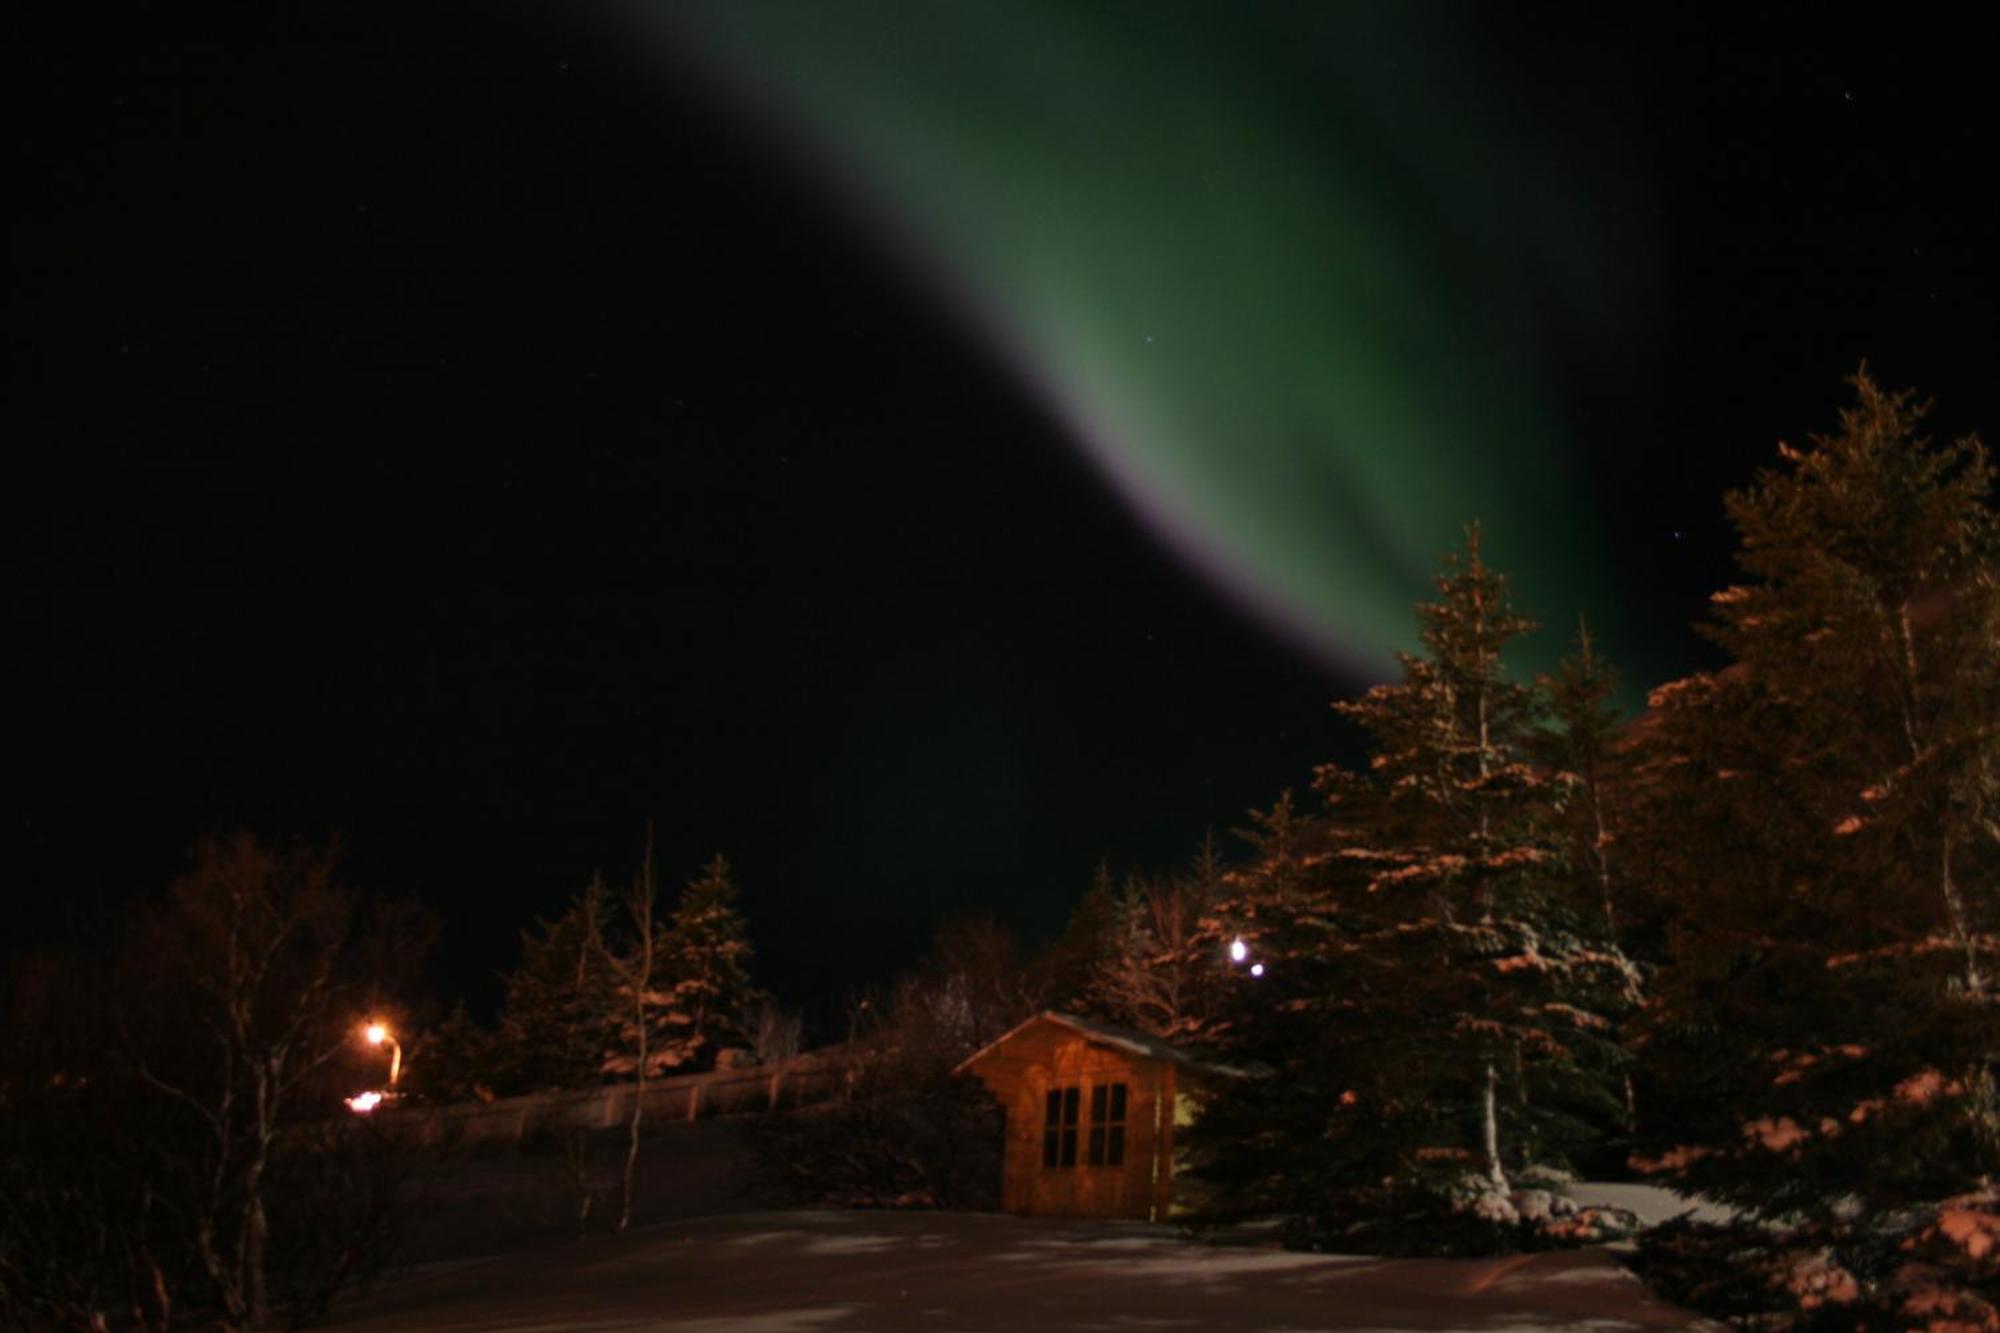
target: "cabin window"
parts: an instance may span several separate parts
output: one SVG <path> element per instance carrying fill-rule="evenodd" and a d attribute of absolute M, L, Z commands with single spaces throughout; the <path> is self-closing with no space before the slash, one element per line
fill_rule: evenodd
<path fill-rule="evenodd" d="M 1121 1082 L 1095 1085 L 1090 1089 L 1088 1129 L 1085 1160 L 1089 1166 L 1121 1167 L 1124 1163 L 1128 1098 L 1127 1084 Z M 1045 1169 L 1074 1168 L 1078 1163 L 1080 1119 L 1084 1090 L 1079 1086 L 1052 1088 L 1046 1093 L 1043 1144 L 1043 1165 Z"/>
<path fill-rule="evenodd" d="M 1092 1166 L 1122 1166 L 1124 1158 L 1127 1109 L 1127 1085 L 1121 1082 L 1093 1087 L 1091 1097 L 1091 1119 L 1088 1142 L 1088 1163 Z"/>
<path fill-rule="evenodd" d="M 1046 1095 L 1043 1164 L 1045 1169 L 1072 1168 L 1077 1164 L 1078 1124 L 1081 1096 L 1081 1087 L 1051 1088 Z"/>

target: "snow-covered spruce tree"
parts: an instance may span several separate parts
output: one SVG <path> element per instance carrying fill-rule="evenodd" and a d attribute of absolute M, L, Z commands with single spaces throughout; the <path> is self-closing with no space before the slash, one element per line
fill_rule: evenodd
<path fill-rule="evenodd" d="M 661 1019 L 664 1028 L 654 1047 L 663 1068 L 712 1063 L 717 1051 L 727 1046 L 748 1046 L 752 1043 L 754 1018 L 766 996 L 752 984 L 747 968 L 752 953 L 746 919 L 737 905 L 737 892 L 728 861 L 718 853 L 685 887 L 667 925 L 661 967 L 666 986 Z"/>
<path fill-rule="evenodd" d="M 1348 913 L 1364 894 L 1355 870 L 1327 854 L 1329 819 L 1299 814 L 1288 790 L 1268 811 L 1251 811 L 1252 828 L 1237 830 L 1250 855 L 1224 874 L 1197 937 L 1219 975 L 1217 1012 L 1202 1037 L 1225 1062 L 1251 1071 L 1255 1076 L 1215 1085 L 1183 1144 L 1199 1186 L 1204 1220 L 1227 1223 L 1249 1215 L 1285 1218 L 1287 1242 L 1301 1249 L 1330 1244 L 1338 1231 L 1346 1248 L 1421 1249 L 1384 1183 L 1397 1147 L 1373 1132 L 1380 1122 L 1349 1113 L 1359 1105 L 1353 1076 L 1376 1053 L 1369 1048 L 1385 1016 L 1379 993 L 1363 979 L 1361 918 Z M 1377 1225 L 1342 1227 L 1340 1219 L 1373 1205 Z M 1232 961 L 1231 946 L 1240 943 L 1244 956 Z"/>
<path fill-rule="evenodd" d="M 1296 1242 L 1321 1247 L 1444 1252 L 1506 1248 L 1594 1230 L 1552 1192 L 1573 1148 L 1623 1116 L 1613 1020 L 1635 997 L 1636 970 L 1605 938 L 1598 894 L 1576 895 L 1558 819 L 1565 787 L 1548 781 L 1527 759 L 1540 714 L 1535 692 L 1505 678 L 1500 651 L 1531 626 L 1511 610 L 1504 579 L 1482 562 L 1477 528 L 1437 580 L 1441 600 L 1418 607 L 1424 655 L 1403 657 L 1403 679 L 1338 707 L 1374 738 L 1370 771 L 1320 770 L 1325 816 L 1302 822 L 1283 805 L 1263 821 L 1258 856 L 1216 918 L 1241 930 L 1263 975 L 1242 984 L 1226 1032 L 1231 1055 L 1274 1071 L 1223 1091 L 1196 1133 L 1220 1207 L 1285 1213 Z"/>
<path fill-rule="evenodd" d="M 1727 499 L 1748 581 L 1715 594 L 1711 633 L 1735 665 L 1656 690 L 1646 743 L 1645 866 L 1662 896 L 1675 895 L 1672 980 L 1645 1052 L 1678 1085 L 1680 1125 L 1641 1160 L 1667 1184 L 1739 1207 L 1760 1225 L 1723 1238 L 1754 1271 L 1766 1310 L 1889 1326 L 2000 1327 L 1993 1294 L 2000 1277 L 2000 1109 L 1993 1084 L 2000 1025 L 2000 528 L 1992 508 L 1993 466 L 1975 438 L 1942 445 L 1918 436 L 1925 406 L 1879 388 L 1862 372 L 1837 431 L 1802 450 L 1780 445 L 1781 464 Z"/>
<path fill-rule="evenodd" d="M 1618 687 L 1618 674 L 1597 652 L 1587 625 L 1580 620 L 1571 653 L 1537 683 L 1552 726 L 1533 737 L 1532 751 L 1544 774 L 1561 788 L 1556 829 L 1564 842 L 1556 873 L 1568 875 L 1567 902 L 1593 901 L 1601 915 L 1602 936 L 1640 969 L 1656 966 L 1661 952 L 1652 915 L 1636 911 L 1621 844 L 1630 811 L 1627 723 L 1614 702 Z M 1621 1136 L 1603 1143 L 1599 1165 L 1611 1166 L 1624 1157 L 1637 1122 L 1638 1096 L 1630 1061 L 1621 1049 L 1617 1063 L 1624 1067 L 1619 1077 L 1625 1105 Z M 1641 1000 L 1635 988 L 1629 999 Z"/>
<path fill-rule="evenodd" d="M 1375 741 L 1368 774 L 1322 769 L 1340 858 L 1365 868 L 1370 909 L 1362 957 L 1387 968 L 1383 987 L 1400 998 L 1405 1096 L 1391 1085 L 1376 1091 L 1387 1102 L 1422 1100 L 1410 1149 L 1415 1184 L 1504 1227 L 1521 1220 L 1522 1184 L 1566 1167 L 1570 1153 L 1612 1122 L 1624 1103 L 1612 1024 L 1637 997 L 1637 971 L 1608 939 L 1598 894 L 1578 895 L 1566 866 L 1561 818 L 1564 789 L 1530 761 L 1541 720 L 1541 701 L 1533 689 L 1507 679 L 1501 652 L 1533 625 L 1513 611 L 1505 578 L 1484 564 L 1477 526 L 1437 582 L 1440 600 L 1418 606 L 1423 656 L 1403 658 L 1404 679 L 1337 706 Z"/>

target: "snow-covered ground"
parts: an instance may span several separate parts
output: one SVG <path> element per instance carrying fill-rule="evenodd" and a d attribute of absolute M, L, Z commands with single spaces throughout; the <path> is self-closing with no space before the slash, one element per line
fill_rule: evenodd
<path fill-rule="evenodd" d="M 1643 1226 L 1649 1227 L 1690 1212 L 1697 1221 L 1722 1223 L 1733 1216 L 1728 1209 L 1708 1203 L 1693 1203 L 1659 1187 L 1635 1183 L 1597 1182 L 1580 1182 L 1569 1187 L 1568 1196 L 1580 1206 L 1614 1207 L 1632 1213 Z"/>
<path fill-rule="evenodd" d="M 1693 1316 L 1661 1301 L 1602 1250 L 1551 1253 L 1496 1260 L 1401 1260 L 1297 1254 L 1267 1247 L 1190 1245 L 1168 1228 L 1140 1224 L 1059 1222 L 984 1214 L 821 1212 L 765 1212 L 685 1220 L 418 1272 L 337 1308 L 335 1327 L 350 1330 L 489 1330 L 493 1333 L 636 1330 L 684 1333 L 814 1333 L 861 1330 L 1032 1330 L 1038 1333 L 1127 1330 L 1263 1330 L 1288 1333 L 1317 1329 L 1605 1330 L 1706 1327 Z"/>

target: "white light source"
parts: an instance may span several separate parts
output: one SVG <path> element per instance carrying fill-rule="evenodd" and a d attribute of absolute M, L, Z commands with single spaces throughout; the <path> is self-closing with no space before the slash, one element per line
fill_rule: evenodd
<path fill-rule="evenodd" d="M 371 1113 L 383 1100 L 383 1094 L 378 1091 L 367 1091 L 345 1099 L 345 1103 L 352 1112 L 359 1114 Z"/>
<path fill-rule="evenodd" d="M 1241 962 L 1248 956 L 1248 946 L 1240 936 L 1233 939 L 1229 947 L 1230 958 L 1234 962 Z"/>
<path fill-rule="evenodd" d="M 1265 969 L 1263 963 L 1256 963 L 1251 965 L 1249 972 L 1254 977 L 1261 977 L 1264 973 Z"/>

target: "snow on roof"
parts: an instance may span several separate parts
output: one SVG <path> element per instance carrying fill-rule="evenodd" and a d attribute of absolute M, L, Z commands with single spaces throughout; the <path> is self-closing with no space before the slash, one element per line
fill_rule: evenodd
<path fill-rule="evenodd" d="M 1051 1011 L 1044 1011 L 1030 1017 L 988 1043 L 959 1063 L 954 1072 L 965 1072 L 1008 1043 L 1025 1030 L 1045 1022 L 1068 1028 L 1092 1044 L 1114 1048 L 1145 1058 L 1155 1059 L 1200 1072 L 1228 1077 L 1248 1077 L 1248 1071 L 1199 1059 L 1185 1051 L 1145 1032 L 1085 1017 Z"/>

